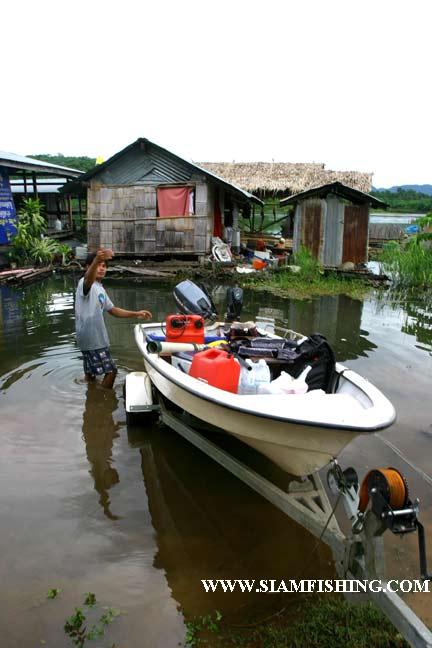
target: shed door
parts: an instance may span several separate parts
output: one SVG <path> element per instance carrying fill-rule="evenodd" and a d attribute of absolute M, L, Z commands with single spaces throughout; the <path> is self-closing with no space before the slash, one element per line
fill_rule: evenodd
<path fill-rule="evenodd" d="M 367 260 L 367 253 L 369 210 L 368 205 L 345 205 L 344 227 L 343 246 L 342 263 L 350 261 L 356 264 L 366 262 Z"/>
<path fill-rule="evenodd" d="M 305 209 L 303 220 L 303 244 L 311 253 L 313 257 L 318 258 L 319 254 L 320 241 L 321 219 L 321 205 L 308 205 Z"/>

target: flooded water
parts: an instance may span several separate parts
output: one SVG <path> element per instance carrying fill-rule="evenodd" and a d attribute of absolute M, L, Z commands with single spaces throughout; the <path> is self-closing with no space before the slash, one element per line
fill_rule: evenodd
<path fill-rule="evenodd" d="M 102 606 L 113 606 L 123 612 L 108 629 L 104 645 L 162 648 L 176 647 L 184 641 L 184 617 L 210 613 L 218 608 L 233 624 L 263 617 L 287 604 L 287 596 L 250 594 L 204 594 L 201 578 L 327 578 L 335 574 L 329 550 L 321 546 L 317 551 L 314 538 L 216 464 L 171 431 L 156 424 L 127 429 L 122 387 L 127 372 L 143 368 L 132 337 L 133 320 L 107 318 L 112 350 L 120 370 L 114 391 L 83 383 L 81 359 L 74 343 L 73 295 L 77 278 L 55 278 L 18 292 L 0 286 L 0 510 L 2 529 L 0 536 L 0 616 L 1 644 L 10 648 L 31 648 L 44 644 L 58 648 L 69 645 L 63 631 L 64 621 L 91 591 Z M 281 322 L 306 334 L 318 331 L 327 336 L 338 359 L 371 380 L 393 401 L 399 417 L 392 429 L 351 443 L 340 458 L 342 466 L 355 465 L 361 477 L 372 467 L 380 465 L 401 468 L 408 478 L 412 494 L 421 498 L 422 521 L 431 540 L 432 530 L 432 450 L 432 308 L 420 299 L 372 298 L 362 303 L 343 296 L 298 302 L 260 293 L 246 293 L 245 318 L 270 312 Z M 150 308 L 157 320 L 174 309 L 170 285 L 106 281 L 106 287 L 115 305 L 129 309 Z M 418 577 L 416 538 L 387 539 L 389 573 L 395 577 Z M 409 601 L 427 622 L 432 620 L 425 594 Z M 61 588 L 61 594 L 51 602 L 45 597 L 49 588 Z M 224 298 L 224 287 L 213 291 L 216 302 Z M 254 462 L 248 450 L 235 449 Z"/>
<path fill-rule="evenodd" d="M 386 211 L 387 212 L 372 212 L 369 219 L 370 223 L 393 224 L 398 224 L 404 226 L 412 223 L 426 214 L 418 213 L 398 213 Z"/>

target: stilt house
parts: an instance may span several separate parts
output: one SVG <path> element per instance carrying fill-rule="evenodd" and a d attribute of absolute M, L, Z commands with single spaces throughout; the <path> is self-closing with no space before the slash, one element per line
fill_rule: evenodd
<path fill-rule="evenodd" d="M 312 254 L 324 267 L 335 267 L 349 261 L 355 264 L 367 262 L 368 258 L 368 246 L 369 212 L 370 207 L 379 208 L 385 208 L 387 204 L 368 194 L 338 182 L 333 182 L 298 193 L 281 201 L 281 206 L 295 205 L 295 212 L 293 242 L 294 253 L 302 246 L 308 249 Z"/>
<path fill-rule="evenodd" d="M 48 229 L 53 229 L 57 214 L 61 216 L 67 229 L 72 229 L 72 209 L 71 196 L 66 193 L 61 197 L 57 189 L 68 180 L 79 177 L 82 172 L 78 170 L 41 161 L 36 159 L 7 152 L 0 151 L 0 245 L 9 245 L 12 237 L 16 234 L 18 221 L 17 214 L 24 198 L 40 198 L 44 206 Z M 55 196 L 49 204 L 46 198 L 47 194 L 43 191 L 51 186 L 50 194 Z"/>
<path fill-rule="evenodd" d="M 262 204 L 260 199 L 202 168 L 180 157 L 144 138 L 139 139 L 79 178 L 79 183 L 87 188 L 87 225 L 89 249 L 94 250 L 100 246 L 109 247 L 117 254 L 126 256 L 187 255 L 201 256 L 210 253 L 212 236 L 223 236 L 223 214 L 228 206 L 232 214 L 232 228 L 238 231 L 238 216 L 242 209 L 249 209 L 251 203 Z"/>

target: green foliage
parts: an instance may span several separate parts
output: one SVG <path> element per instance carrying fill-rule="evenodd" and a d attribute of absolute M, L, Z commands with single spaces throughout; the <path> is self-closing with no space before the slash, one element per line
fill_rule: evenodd
<path fill-rule="evenodd" d="M 397 192 L 389 191 L 372 191 L 371 194 L 372 195 L 388 204 L 393 211 L 404 213 L 428 212 L 432 210 L 432 196 L 412 190 L 398 188 Z"/>
<path fill-rule="evenodd" d="M 270 232 L 275 231 L 273 232 L 279 233 L 284 222 L 275 222 L 287 216 L 287 208 L 280 206 L 280 196 L 275 196 L 273 197 L 267 197 L 263 199 L 264 204 L 261 210 L 260 206 L 255 206 L 255 219 L 251 215 L 250 219 L 242 219 L 241 224 L 242 228 L 245 232 L 266 230 Z"/>
<path fill-rule="evenodd" d="M 299 274 L 302 278 L 306 280 L 310 280 L 317 279 L 320 274 L 322 274 L 322 269 L 317 259 L 312 256 L 311 252 L 307 249 L 305 247 L 301 246 L 298 251 L 294 255 L 294 265 L 300 266 L 300 270 Z"/>
<path fill-rule="evenodd" d="M 66 156 L 60 153 L 55 155 L 51 154 L 33 154 L 29 156 L 35 159 L 53 164 L 83 171 L 87 171 L 93 168 L 96 164 L 96 158 L 92 158 L 85 156 Z"/>
<path fill-rule="evenodd" d="M 47 597 L 49 599 L 53 599 L 57 597 L 61 592 L 63 590 L 56 588 L 52 588 L 48 590 Z"/>
<path fill-rule="evenodd" d="M 26 262 L 31 260 L 30 249 L 36 240 L 40 239 L 43 234 L 46 230 L 46 222 L 42 214 L 43 206 L 40 200 L 29 198 L 23 201 L 23 205 L 18 213 L 19 218 L 17 229 L 17 234 L 12 238 L 9 254 L 10 258 L 19 262 Z"/>
<path fill-rule="evenodd" d="M 84 646 L 87 636 L 86 631 L 86 627 L 83 625 L 86 619 L 86 617 L 83 612 L 81 608 L 75 608 L 75 612 L 67 619 L 64 626 L 64 630 L 65 634 L 71 638 L 74 644 L 80 648 Z"/>
<path fill-rule="evenodd" d="M 185 645 L 194 646 L 199 644 L 222 648 L 229 646 L 247 648 L 332 648 L 349 646 L 353 648 L 408 648 L 408 644 L 379 610 L 371 603 L 364 605 L 353 605 L 338 597 L 320 598 L 305 597 L 298 606 L 289 606 L 275 615 L 272 620 L 248 624 L 242 628 L 236 628 L 227 624 L 209 641 L 201 637 L 204 631 L 198 628 L 193 637 L 194 643 Z"/>
<path fill-rule="evenodd" d="M 59 247 L 56 241 L 50 238 L 43 238 L 44 233 L 46 232 L 47 224 L 43 214 L 43 205 L 39 199 L 28 198 L 23 201 L 23 205 L 18 214 L 19 218 L 18 222 L 17 233 L 12 239 L 9 254 L 10 258 L 20 263 L 25 263 L 30 262 L 38 264 L 48 264 L 52 262 L 55 256 L 59 251 Z"/>
<path fill-rule="evenodd" d="M 395 285 L 402 286 L 407 286 L 430 287 L 432 283 L 432 248 L 426 239 L 431 238 L 429 232 L 421 232 L 409 240 L 405 245 L 401 245 L 393 241 L 385 245 L 380 260 L 383 266 L 385 272 L 390 274 Z"/>
<path fill-rule="evenodd" d="M 62 259 L 62 265 L 65 265 L 67 261 L 71 259 L 73 253 L 72 249 L 69 245 L 65 244 L 62 244 L 58 243 L 57 246 L 56 253 L 61 255 Z"/>
<path fill-rule="evenodd" d="M 185 646 L 191 647 L 198 645 L 201 641 L 198 635 L 203 631 L 209 631 L 213 633 L 219 632 L 220 628 L 220 623 L 222 619 L 222 614 L 216 609 L 214 616 L 210 614 L 195 618 L 192 620 L 186 622 L 186 627 Z"/>
<path fill-rule="evenodd" d="M 85 602 L 84 600 L 84 605 L 92 607 L 93 606 L 96 604 L 96 598 L 94 593 L 88 592 L 86 595 Z"/>
<path fill-rule="evenodd" d="M 44 204 L 38 199 L 26 198 L 23 202 L 22 206 L 18 213 L 19 219 L 19 224 L 23 227 L 25 227 L 27 235 L 32 238 L 37 238 L 46 232 L 47 224 L 43 214 Z"/>
<path fill-rule="evenodd" d="M 415 224 L 420 227 L 420 232 L 416 235 L 414 240 L 418 243 L 422 241 L 432 241 L 432 212 L 420 218 L 416 219 Z"/>
<path fill-rule="evenodd" d="M 88 629 L 86 624 L 87 618 L 86 614 L 82 608 L 76 608 L 73 614 L 65 620 L 64 631 L 67 636 L 72 640 L 73 644 L 79 648 L 84 648 L 86 642 L 103 637 L 105 633 L 105 628 L 112 623 L 115 618 L 120 615 L 120 611 L 109 606 L 104 613 L 102 613 L 97 623 L 94 624 Z M 88 609 L 96 607 L 96 597 L 94 593 L 88 592 L 85 596 L 84 605 Z M 49 590 L 51 592 L 57 590 Z M 55 598 L 53 596 L 48 598 Z"/>
<path fill-rule="evenodd" d="M 30 259 L 37 264 L 44 265 L 52 263 L 53 260 L 58 251 L 58 244 L 54 239 L 48 238 L 41 239 L 32 239 L 30 246 L 29 244 L 28 252 Z"/>

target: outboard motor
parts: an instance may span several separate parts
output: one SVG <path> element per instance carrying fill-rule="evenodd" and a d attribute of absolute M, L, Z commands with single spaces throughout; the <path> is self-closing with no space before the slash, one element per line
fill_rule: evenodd
<path fill-rule="evenodd" d="M 231 322 L 235 321 L 240 319 L 240 317 L 243 305 L 243 289 L 238 286 L 228 288 L 227 293 L 227 306 L 226 321 Z"/>
<path fill-rule="evenodd" d="M 206 320 L 214 320 L 218 317 L 215 306 L 210 296 L 200 287 L 190 280 L 185 280 L 176 285 L 173 292 L 174 299 L 181 313 L 188 315 L 200 315 Z"/>

